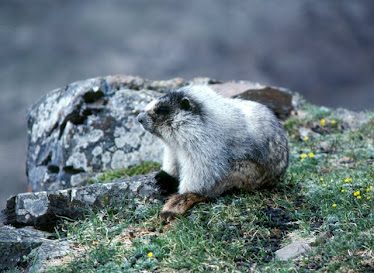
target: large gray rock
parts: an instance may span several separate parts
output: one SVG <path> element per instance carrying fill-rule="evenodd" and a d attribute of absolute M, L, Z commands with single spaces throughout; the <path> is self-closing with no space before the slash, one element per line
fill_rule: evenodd
<path fill-rule="evenodd" d="M 51 260 L 63 257 L 67 254 L 70 248 L 69 242 L 65 241 L 49 239 L 54 237 L 52 234 L 44 231 L 37 230 L 32 227 L 25 227 L 17 229 L 17 228 L 10 226 L 0 226 L 0 271 L 5 270 L 11 270 L 16 268 L 21 269 L 27 269 L 26 272 L 42 272 L 51 261 Z"/>
<path fill-rule="evenodd" d="M 290 114 L 293 108 L 293 102 L 292 104 L 293 97 L 292 92 L 284 88 L 274 87 L 265 86 L 258 83 L 254 83 L 245 81 L 240 81 L 238 82 L 230 82 L 219 84 L 212 85 L 212 87 L 216 92 L 221 94 L 227 97 L 235 97 L 240 98 L 246 100 L 251 100 L 259 102 L 265 105 L 271 109 L 279 118 L 283 119 L 287 118 Z"/>
<path fill-rule="evenodd" d="M 41 231 L 28 227 L 19 229 L 9 226 L 0 226 L 0 271 L 12 269 L 16 267 L 26 267 L 26 263 L 24 259 L 32 250 L 42 245 L 47 239 L 51 234 L 46 232 Z"/>
<path fill-rule="evenodd" d="M 53 230 L 60 216 L 64 216 L 73 219 L 79 219 L 83 217 L 87 209 L 99 209 L 120 202 L 126 198 L 134 198 L 135 204 L 143 198 L 153 198 L 159 196 L 159 189 L 154 178 L 155 173 L 143 176 L 135 176 L 130 178 L 118 179 L 110 183 L 102 184 L 95 184 L 88 186 L 48 192 L 44 191 L 40 192 L 19 194 L 10 198 L 4 211 L 5 218 L 4 223 L 18 227 L 23 226 L 33 226 L 38 229 L 49 231 Z"/>
<path fill-rule="evenodd" d="M 160 142 L 140 126 L 136 119 L 137 114 L 152 100 L 164 94 L 169 90 L 190 84 L 211 84 L 214 89 L 226 96 L 237 96 L 262 102 L 267 105 L 277 114 L 281 117 L 287 116 L 292 108 L 292 95 L 287 90 L 267 87 L 247 82 L 231 82 L 223 83 L 207 78 L 198 78 L 188 81 L 178 78 L 166 81 L 149 81 L 139 77 L 121 76 L 110 76 L 101 78 L 96 78 L 70 84 L 64 88 L 57 89 L 47 94 L 31 107 L 28 116 L 28 138 L 29 142 L 27 160 L 27 174 L 31 191 L 56 190 L 85 185 L 88 177 L 95 173 L 107 170 L 134 165 L 146 160 L 161 161 L 162 152 Z"/>
<path fill-rule="evenodd" d="M 31 107 L 28 116 L 28 138 L 29 142 L 27 160 L 27 173 L 30 186 L 32 191 L 53 190 L 64 189 L 74 186 L 79 186 L 84 180 L 75 178 L 77 174 L 97 172 L 133 165 L 146 160 L 160 161 L 162 154 L 160 143 L 152 135 L 141 128 L 136 119 L 137 114 L 152 100 L 170 89 L 191 83 L 178 78 L 168 81 L 149 81 L 138 77 L 122 76 L 110 76 L 102 78 L 96 78 L 74 83 L 62 88 L 54 90 L 46 95 Z M 211 80 L 198 79 L 195 81 L 208 82 Z"/>

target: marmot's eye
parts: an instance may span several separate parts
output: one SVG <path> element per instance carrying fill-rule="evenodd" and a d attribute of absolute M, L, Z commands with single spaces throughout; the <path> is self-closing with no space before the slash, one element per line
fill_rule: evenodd
<path fill-rule="evenodd" d="M 155 114 L 168 114 L 169 112 L 169 107 L 167 106 L 161 106 L 157 108 L 156 108 L 155 112 L 157 113 Z"/>

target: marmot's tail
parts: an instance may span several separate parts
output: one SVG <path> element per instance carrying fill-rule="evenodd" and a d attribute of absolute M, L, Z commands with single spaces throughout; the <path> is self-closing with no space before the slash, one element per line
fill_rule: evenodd
<path fill-rule="evenodd" d="M 181 215 L 183 214 L 190 208 L 197 203 L 205 201 L 207 198 L 195 193 L 189 192 L 191 193 L 177 194 L 171 196 L 163 207 L 160 217 L 167 220 L 172 220 L 177 214 Z"/>

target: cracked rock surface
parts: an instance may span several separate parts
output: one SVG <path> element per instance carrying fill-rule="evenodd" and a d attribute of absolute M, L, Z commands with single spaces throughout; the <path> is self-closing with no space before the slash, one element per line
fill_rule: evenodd
<path fill-rule="evenodd" d="M 35 260 L 28 264 L 26 272 L 44 272 L 48 271 L 47 268 L 52 261 L 66 256 L 71 250 L 72 246 L 66 241 L 57 241 L 49 240 L 44 242 L 38 247 L 32 250 L 29 256 Z"/>
<path fill-rule="evenodd" d="M 86 211 L 90 209 L 102 208 L 116 202 L 120 202 L 124 198 L 134 198 L 134 202 L 143 198 L 151 198 L 159 196 L 159 191 L 154 178 L 155 172 L 148 175 L 117 179 L 110 183 L 100 184 L 95 184 L 88 186 L 48 192 L 24 193 L 10 198 L 7 202 L 7 206 L 3 212 L 5 217 L 4 223 L 18 227 L 25 226 L 33 226 L 38 229 L 48 231 L 53 231 L 57 221 L 63 216 L 72 219 L 81 219 Z"/>
<path fill-rule="evenodd" d="M 155 86 L 153 91 L 142 88 L 146 86 L 142 78 L 129 77 L 108 77 L 91 79 L 71 84 L 64 88 L 54 90 L 43 97 L 40 101 L 33 105 L 28 115 L 28 138 L 29 142 L 27 160 L 27 173 L 30 186 L 32 191 L 55 190 L 73 187 L 85 182 L 74 177 L 83 173 L 99 172 L 106 169 L 124 167 L 148 160 L 160 161 L 161 155 L 160 146 L 156 139 L 138 125 L 136 119 L 137 113 L 149 102 L 156 97 L 162 95 L 161 91 L 166 87 L 159 87 Z"/>
<path fill-rule="evenodd" d="M 6 208 L 1 212 L 0 219 L 6 226 L 0 226 L 0 271 L 17 268 L 27 268 L 26 272 L 44 272 L 46 267 L 52 260 L 65 256 L 71 247 L 68 242 L 51 240 L 53 236 L 48 232 L 53 232 L 56 225 L 61 217 L 67 217 L 73 220 L 80 219 L 85 216 L 90 209 L 102 208 L 121 201 L 125 198 L 133 198 L 134 204 L 142 204 L 143 198 L 154 199 L 159 197 L 159 190 L 156 184 L 154 177 L 156 173 L 152 173 L 148 175 L 117 179 L 110 183 L 93 185 L 49 192 L 45 191 L 40 192 L 19 194 L 10 198 L 7 202 Z"/>
<path fill-rule="evenodd" d="M 9 226 L 0 226 L 0 271 L 10 269 L 16 266 L 22 267 L 24 264 L 24 256 L 26 256 L 34 249 L 42 245 L 47 239 L 50 234 L 46 232 L 41 231 L 28 227 L 17 229 L 13 227 Z"/>
<path fill-rule="evenodd" d="M 11 226 L 0 226 L 0 271 L 7 270 L 11 270 L 15 268 L 27 268 L 26 272 L 39 272 L 44 271 L 45 267 L 51 260 L 65 256 L 70 248 L 70 244 L 65 241 L 57 241 L 52 239 L 54 236 L 50 233 L 34 229 L 33 227 L 16 228 Z"/>

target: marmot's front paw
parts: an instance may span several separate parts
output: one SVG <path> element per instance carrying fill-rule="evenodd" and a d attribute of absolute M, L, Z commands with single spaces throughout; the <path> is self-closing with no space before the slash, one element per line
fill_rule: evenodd
<path fill-rule="evenodd" d="M 169 222 L 175 219 L 176 218 L 176 214 L 172 212 L 168 211 L 164 211 L 166 212 L 161 212 L 159 217 L 163 220 L 164 220 L 168 222 Z"/>
<path fill-rule="evenodd" d="M 156 184 L 160 189 L 161 194 L 165 195 L 169 195 L 177 192 L 178 190 L 179 183 L 177 179 L 171 176 L 167 173 L 165 171 L 161 170 L 155 176 Z"/>
<path fill-rule="evenodd" d="M 160 215 L 161 218 L 169 221 L 175 218 L 176 215 L 182 215 L 190 208 L 195 204 L 206 200 L 206 198 L 198 194 L 190 192 L 190 193 L 172 195 L 164 205 Z"/>

